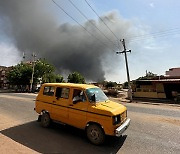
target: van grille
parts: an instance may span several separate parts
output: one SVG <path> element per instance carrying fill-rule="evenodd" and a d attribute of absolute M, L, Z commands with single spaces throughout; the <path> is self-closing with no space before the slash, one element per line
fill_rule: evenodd
<path fill-rule="evenodd" d="M 125 111 L 121 114 L 121 122 L 124 122 L 127 116 L 127 110 Z"/>

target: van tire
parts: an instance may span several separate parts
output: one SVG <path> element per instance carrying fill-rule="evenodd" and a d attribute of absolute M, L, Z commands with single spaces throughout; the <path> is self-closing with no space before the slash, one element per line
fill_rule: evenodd
<path fill-rule="evenodd" d="M 87 127 L 86 132 L 87 137 L 91 142 L 92 143 L 96 145 L 99 145 L 104 143 L 105 139 L 105 134 L 103 130 L 99 125 L 95 124 L 91 124 Z"/>
<path fill-rule="evenodd" d="M 43 114 L 41 116 L 41 126 L 45 128 L 49 127 L 51 122 L 51 120 L 49 114 L 45 112 L 43 112 Z"/>

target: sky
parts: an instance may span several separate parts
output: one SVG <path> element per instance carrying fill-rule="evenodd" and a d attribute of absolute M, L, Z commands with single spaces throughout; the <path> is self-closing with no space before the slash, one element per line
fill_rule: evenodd
<path fill-rule="evenodd" d="M 23 52 L 25 52 L 27 59 L 31 57 L 31 53 L 38 50 L 37 57 L 41 58 L 45 58 L 55 65 L 58 71 L 65 76 L 72 71 L 78 71 L 84 75 L 87 81 L 98 81 L 103 80 L 114 81 L 122 83 L 127 80 L 125 63 L 123 54 L 116 54 L 116 51 L 122 51 L 123 49 L 120 39 L 125 39 L 127 50 L 131 50 L 131 53 L 127 53 L 128 57 L 129 70 L 130 74 L 130 79 L 133 80 L 145 75 L 146 70 L 154 73 L 158 75 L 164 75 L 167 70 L 174 67 L 180 67 L 180 19 L 180 1 L 176 0 L 110 0 L 59 0 L 55 0 L 54 4 L 52 0 L 41 0 L 37 1 L 33 0 L 30 2 L 19 0 L 7 0 L 6 2 L 0 0 L 0 65 L 9 66 L 14 65 L 22 61 Z M 86 18 L 71 4 L 73 3 L 86 17 Z M 56 4 L 63 8 L 66 12 L 62 11 Z M 95 10 L 97 14 L 94 13 L 88 4 Z M 93 22 L 98 28 L 93 27 Z M 101 19 L 96 15 L 100 15 Z"/>

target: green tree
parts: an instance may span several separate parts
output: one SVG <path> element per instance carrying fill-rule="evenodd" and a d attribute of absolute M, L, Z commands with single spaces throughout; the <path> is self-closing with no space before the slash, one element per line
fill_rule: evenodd
<path fill-rule="evenodd" d="M 9 70 L 11 71 L 7 74 L 7 79 L 9 80 L 10 84 L 15 85 L 26 85 L 30 84 L 30 81 L 32 73 L 32 67 L 30 65 L 22 63 L 18 64 L 11 69 L 13 70 Z"/>
<path fill-rule="evenodd" d="M 63 76 L 59 75 L 61 74 L 56 74 L 55 79 L 57 83 L 60 83 L 65 82 Z"/>
<path fill-rule="evenodd" d="M 45 60 L 39 59 L 34 64 L 34 70 L 33 83 L 34 85 L 38 83 L 41 79 L 42 83 L 49 82 L 63 82 L 64 80 L 62 76 L 58 74 L 55 74 L 54 71 L 55 70 L 54 66 L 50 64 Z M 27 85 L 30 85 L 30 81 L 32 77 L 32 64 L 28 63 L 22 63 L 15 65 L 10 71 L 7 76 L 7 78 L 9 81 L 11 85 L 17 85 L 18 87 L 18 89 L 22 89 L 22 87 L 25 89 Z"/>
<path fill-rule="evenodd" d="M 73 72 L 71 75 L 70 73 L 67 79 L 68 79 L 68 82 L 73 83 L 83 83 L 81 84 L 85 83 L 85 79 L 84 78 L 81 74 L 77 72 Z"/>
<path fill-rule="evenodd" d="M 64 79 L 61 75 L 53 73 L 50 73 L 46 75 L 46 82 L 51 83 L 59 83 L 64 82 Z"/>
<path fill-rule="evenodd" d="M 117 83 L 115 82 L 108 81 L 110 82 L 106 82 L 105 86 L 107 87 L 105 88 L 110 88 L 118 86 L 117 85 Z"/>
<path fill-rule="evenodd" d="M 128 89 L 128 82 L 124 82 L 123 84 L 123 88 L 126 89 Z"/>
<path fill-rule="evenodd" d="M 149 80 L 154 78 L 157 77 L 157 74 L 155 74 L 149 71 L 150 72 L 147 72 L 145 76 L 140 77 L 136 80 Z"/>
<path fill-rule="evenodd" d="M 49 64 L 46 60 L 42 59 L 40 59 L 35 62 L 35 66 L 34 71 L 35 69 L 34 74 L 34 81 L 35 83 L 39 81 L 38 80 L 40 77 L 43 83 L 48 82 L 50 82 L 50 77 L 54 78 L 53 77 L 53 73 L 55 69 L 53 65 Z"/>

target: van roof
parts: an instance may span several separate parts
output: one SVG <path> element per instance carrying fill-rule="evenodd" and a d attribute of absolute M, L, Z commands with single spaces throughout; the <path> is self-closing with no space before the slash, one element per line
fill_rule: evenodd
<path fill-rule="evenodd" d="M 83 84 L 69 83 L 44 83 L 43 86 L 63 86 L 64 88 L 64 86 L 76 88 L 81 88 L 85 89 L 90 88 L 99 88 L 97 86 L 90 84 Z"/>

